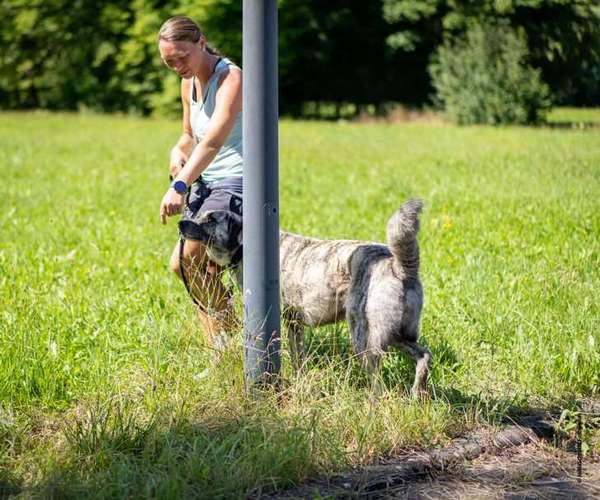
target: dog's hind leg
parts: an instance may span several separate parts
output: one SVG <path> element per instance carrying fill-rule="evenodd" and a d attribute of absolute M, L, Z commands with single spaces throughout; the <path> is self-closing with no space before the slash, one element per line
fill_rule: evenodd
<path fill-rule="evenodd" d="M 371 392 L 376 399 L 383 391 L 379 375 L 379 369 L 382 353 L 375 352 L 367 346 L 368 332 L 368 325 L 365 318 L 365 315 L 360 313 L 364 308 L 364 297 L 360 294 L 354 294 L 350 293 L 346 305 L 346 317 L 354 351 L 358 356 L 361 361 L 363 369 L 368 372 L 371 384 Z"/>
<path fill-rule="evenodd" d="M 411 390 L 411 394 L 414 396 L 418 396 L 426 392 L 426 388 L 429 370 L 429 362 L 431 358 L 431 354 L 429 350 L 415 342 L 404 341 L 397 344 L 397 346 L 412 357 L 416 364 L 414 383 Z"/>
<path fill-rule="evenodd" d="M 381 356 L 370 352 L 365 352 L 361 354 L 361 359 L 363 367 L 368 373 L 370 378 L 372 395 L 377 399 L 383 392 L 383 387 L 379 375 L 379 371 Z"/>
<path fill-rule="evenodd" d="M 302 370 L 305 360 L 304 341 L 304 324 L 300 315 L 293 313 L 288 313 L 285 315 L 287 326 L 288 340 L 292 365 L 295 372 L 298 373 Z"/>

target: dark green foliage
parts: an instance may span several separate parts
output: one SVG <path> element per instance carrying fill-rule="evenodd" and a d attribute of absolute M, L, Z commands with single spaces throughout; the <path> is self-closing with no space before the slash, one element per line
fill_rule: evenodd
<path fill-rule="evenodd" d="M 176 1 L 112 0 L 95 3 L 82 0 L 47 0 L 35 2 L 20 0 L 4 0 L 0 8 L 0 35 L 3 49 L 0 55 L 0 108 L 92 109 L 98 111 L 120 111 L 147 114 L 158 107 L 157 100 L 162 91 L 162 79 L 166 74 L 157 55 L 156 34 L 161 22 L 175 9 Z"/>
<path fill-rule="evenodd" d="M 507 22 L 514 29 L 524 31 L 527 36 L 532 66 L 541 69 L 542 80 L 547 82 L 557 104 L 596 105 L 600 102 L 600 5 L 596 0 L 383 0 L 383 16 L 394 28 L 394 33 L 388 37 L 389 45 L 402 52 L 417 52 L 425 47 L 435 48 L 445 41 L 464 34 L 472 27 L 478 25 L 493 25 L 500 21 Z M 418 71 L 426 65 L 426 59 L 419 59 Z"/>
<path fill-rule="evenodd" d="M 540 72 L 529 65 L 527 45 L 523 35 L 519 34 L 504 23 L 499 25 L 484 27 L 476 26 L 467 33 L 466 38 L 452 43 L 445 43 L 438 51 L 430 70 L 437 96 L 451 119 L 460 124 L 528 124 L 542 121 L 544 113 L 550 106 L 548 86 L 541 81 Z"/>
<path fill-rule="evenodd" d="M 30 108 L 73 109 L 84 106 L 99 110 L 112 111 L 121 109 L 128 96 L 120 81 L 113 79 L 121 44 L 126 40 L 125 28 L 129 25 L 132 14 L 128 1 L 116 0 L 99 4 L 84 1 L 48 0 L 30 3 L 22 0 L 3 0 L 0 9 L 0 34 L 3 47 L 0 58 L 0 105 L 4 108 Z"/>
<path fill-rule="evenodd" d="M 333 103 L 335 109 L 333 116 L 339 115 L 341 107 L 346 103 L 356 104 L 356 111 L 369 104 L 381 107 L 388 100 L 411 100 L 411 95 L 424 86 L 422 81 L 415 81 L 414 74 L 410 71 L 404 54 L 396 54 L 386 45 L 385 40 L 391 29 L 381 16 L 382 1 L 346 0 L 333 0 L 326 2 L 315 0 L 283 0 L 279 9 L 280 35 L 280 96 L 284 110 L 291 114 L 299 114 L 303 103 L 314 101 Z"/>
<path fill-rule="evenodd" d="M 500 19 L 506 19 L 513 28 L 522 28 L 527 36 L 533 66 L 541 69 L 543 80 L 547 82 L 557 103 L 594 105 L 600 102 L 600 13 L 594 0 L 400 0 L 279 0 L 279 65 L 281 114 L 298 115 L 309 113 L 323 115 L 323 102 L 330 117 L 359 112 L 367 108 L 383 111 L 388 101 L 422 106 L 433 92 L 427 69 L 431 54 L 446 40 L 465 33 L 472 25 L 493 23 Z M 242 2 L 238 0 L 106 0 L 98 2 L 79 0 L 3 0 L 0 5 L 0 109 L 38 108 L 127 112 L 146 115 L 152 113 L 176 116 L 180 115 L 179 79 L 161 64 L 156 45 L 156 33 L 162 22 L 172 15 L 186 14 L 199 21 L 211 44 L 238 64 L 242 63 Z"/>

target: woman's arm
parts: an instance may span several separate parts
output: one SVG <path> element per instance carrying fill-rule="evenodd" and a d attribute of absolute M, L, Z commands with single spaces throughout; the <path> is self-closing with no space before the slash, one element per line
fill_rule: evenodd
<path fill-rule="evenodd" d="M 176 180 L 183 180 L 188 186 L 196 180 L 212 161 L 225 142 L 233 127 L 238 114 L 242 109 L 242 75 L 240 70 L 231 67 L 221 81 L 216 93 L 215 108 L 207 127 L 206 133 L 201 142 L 197 144 L 192 153 L 176 176 Z M 174 189 L 170 188 L 163 198 L 160 209 L 161 222 L 166 223 L 166 218 L 181 212 L 185 199 L 185 195 L 177 193 Z M 184 95 L 182 84 L 182 97 L 188 100 L 187 107 L 189 114 L 189 85 L 187 96 Z M 187 133 L 184 125 L 184 135 Z M 184 104 L 184 115 L 186 113 Z"/>
<path fill-rule="evenodd" d="M 205 136 L 202 140 L 193 150 L 184 167 L 177 176 L 177 180 L 183 180 L 189 185 L 194 182 L 209 165 L 225 142 L 233 127 L 237 116 L 242 108 L 242 75 L 240 70 L 231 67 L 223 78 L 216 92 L 215 107 L 213 114 L 208 124 Z"/>
<path fill-rule="evenodd" d="M 169 165 L 170 175 L 174 177 L 178 174 L 188 160 L 193 150 L 194 140 L 190 119 L 190 105 L 189 98 L 192 79 L 182 79 L 181 84 L 181 96 L 183 112 L 183 129 L 182 134 L 176 144 L 172 149 L 170 153 L 170 161 Z"/>

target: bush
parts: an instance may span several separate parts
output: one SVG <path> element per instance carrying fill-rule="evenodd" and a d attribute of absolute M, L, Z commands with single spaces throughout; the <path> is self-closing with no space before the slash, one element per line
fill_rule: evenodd
<path fill-rule="evenodd" d="M 541 79 L 539 70 L 535 69 L 528 64 L 528 50 L 524 35 L 513 30 L 506 23 L 487 27 L 475 26 L 466 33 L 466 37 L 453 43 L 446 43 L 438 48 L 429 67 L 433 85 L 437 93 L 436 97 L 452 120 L 460 124 L 527 124 L 542 122 L 550 106 L 549 91 L 548 87 Z"/>

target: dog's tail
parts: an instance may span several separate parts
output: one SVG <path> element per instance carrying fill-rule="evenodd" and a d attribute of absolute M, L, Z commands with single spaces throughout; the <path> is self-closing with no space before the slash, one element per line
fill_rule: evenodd
<path fill-rule="evenodd" d="M 419 230 L 419 215 L 423 206 L 423 202 L 418 199 L 412 199 L 403 204 L 391 217 L 388 222 L 387 229 L 387 235 L 388 245 L 400 269 L 403 276 L 417 278 L 419 270 L 419 251 L 417 239 L 417 235 Z"/>

